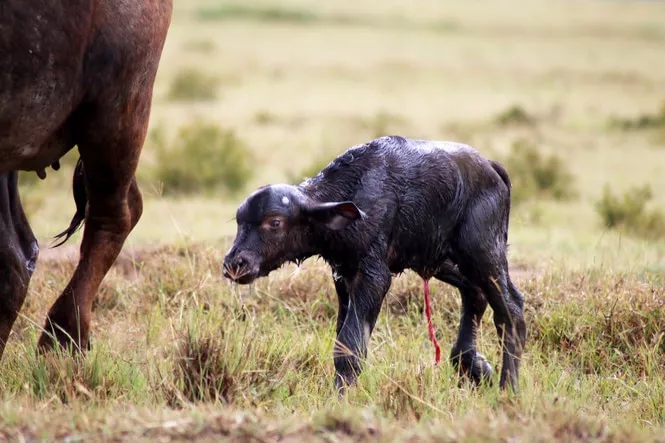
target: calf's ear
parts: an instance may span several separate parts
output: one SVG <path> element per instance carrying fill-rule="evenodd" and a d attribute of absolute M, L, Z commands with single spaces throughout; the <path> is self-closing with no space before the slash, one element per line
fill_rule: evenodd
<path fill-rule="evenodd" d="M 308 207 L 306 211 L 307 215 L 313 222 L 325 225 L 328 229 L 339 230 L 344 228 L 354 221 L 365 218 L 365 213 L 358 208 L 353 202 L 346 201 L 344 202 L 333 202 L 316 204 Z"/>

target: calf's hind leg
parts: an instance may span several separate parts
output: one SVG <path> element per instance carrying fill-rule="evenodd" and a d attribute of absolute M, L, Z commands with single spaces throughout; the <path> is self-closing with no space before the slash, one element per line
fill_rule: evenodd
<path fill-rule="evenodd" d="M 476 351 L 476 334 L 477 328 L 487 307 L 488 303 L 481 291 L 471 285 L 468 280 L 449 264 L 445 264 L 441 271 L 437 274 L 436 278 L 457 288 L 460 292 L 462 304 L 461 316 L 457 339 L 451 351 L 450 357 L 454 367 L 461 373 L 477 384 L 484 382 L 491 383 L 492 368 L 483 355 Z"/>
<path fill-rule="evenodd" d="M 494 321 L 502 346 L 502 365 L 500 381 L 500 387 L 505 388 L 508 384 L 514 391 L 518 391 L 519 366 L 526 339 L 526 326 L 523 310 L 523 297 L 510 280 L 506 252 L 506 236 L 502 227 L 497 225 L 497 221 L 504 220 L 507 214 L 502 214 L 499 207 L 493 208 L 487 205 L 480 205 L 471 209 L 469 215 L 475 223 L 463 223 L 459 237 L 464 242 L 459 245 L 459 265 L 461 273 L 469 280 L 472 285 L 484 293 L 494 313 Z M 476 226 L 484 226 L 488 229 L 478 230 Z"/>

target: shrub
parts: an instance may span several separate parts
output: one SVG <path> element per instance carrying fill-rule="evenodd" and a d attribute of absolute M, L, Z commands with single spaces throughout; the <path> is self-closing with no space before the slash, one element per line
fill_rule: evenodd
<path fill-rule="evenodd" d="M 554 154 L 546 157 L 533 145 L 523 140 L 519 140 L 513 144 L 510 154 L 502 161 L 509 174 L 513 185 L 512 192 L 512 199 L 515 204 L 531 198 L 550 198 L 556 200 L 565 200 L 575 197 L 573 186 L 574 179 L 561 158 Z"/>
<path fill-rule="evenodd" d="M 181 128 L 172 146 L 167 147 L 164 137 L 159 133 L 153 135 L 152 139 L 156 146 L 157 164 L 155 171 L 156 178 L 164 184 L 164 194 L 188 194 L 205 191 L 222 191 L 233 194 L 243 188 L 252 175 L 252 157 L 246 144 L 231 130 L 223 129 L 213 123 L 198 120 Z"/>
<path fill-rule="evenodd" d="M 652 191 L 649 185 L 631 188 L 621 196 L 614 195 L 611 191 L 609 185 L 605 185 L 602 198 L 595 203 L 596 211 L 600 216 L 605 227 L 612 229 L 619 229 L 644 238 L 657 238 L 665 236 L 665 216 L 660 210 L 647 210 L 646 206 L 648 201 L 652 199 Z"/>
<path fill-rule="evenodd" d="M 267 110 L 261 110 L 256 112 L 254 116 L 254 120 L 257 124 L 262 125 L 268 125 L 274 123 L 278 121 L 278 117 L 274 114 Z"/>
<path fill-rule="evenodd" d="M 495 122 L 501 126 L 516 125 L 532 125 L 535 123 L 536 119 L 519 105 L 512 105 L 505 110 L 498 114 L 495 118 Z"/>
<path fill-rule="evenodd" d="M 212 100 L 216 98 L 217 88 L 219 81 L 216 77 L 210 76 L 192 68 L 185 68 L 177 74 L 172 83 L 168 95 L 169 99 L 176 101 L 193 101 Z"/>
<path fill-rule="evenodd" d="M 665 103 L 663 103 L 659 112 L 655 114 L 643 114 L 631 119 L 614 118 L 610 120 L 610 126 L 623 130 L 629 131 L 632 130 L 641 130 L 665 128 Z"/>

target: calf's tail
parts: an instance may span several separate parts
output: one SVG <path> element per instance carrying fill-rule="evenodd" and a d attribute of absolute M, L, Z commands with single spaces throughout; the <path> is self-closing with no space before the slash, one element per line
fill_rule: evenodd
<path fill-rule="evenodd" d="M 490 162 L 493 168 L 498 174 L 506 185 L 508 189 L 509 195 L 511 190 L 512 184 L 509 177 L 508 173 L 502 165 L 496 161 L 490 160 Z"/>
<path fill-rule="evenodd" d="M 495 161 L 490 160 L 490 164 L 500 177 L 506 186 L 508 190 L 508 195 L 507 208 L 505 216 L 504 227 L 505 232 L 504 234 L 506 243 L 507 242 L 508 230 L 508 225 L 510 216 L 511 202 L 511 190 L 512 184 L 509 177 L 508 173 L 504 167 L 499 163 Z"/>
<path fill-rule="evenodd" d="M 75 167 L 73 177 L 73 196 L 76 207 L 76 211 L 72 219 L 68 228 L 59 234 L 55 236 L 55 240 L 61 240 L 52 247 L 62 246 L 80 227 L 84 221 L 85 217 L 87 202 L 87 192 L 85 186 L 85 173 L 82 160 L 79 158 Z"/>

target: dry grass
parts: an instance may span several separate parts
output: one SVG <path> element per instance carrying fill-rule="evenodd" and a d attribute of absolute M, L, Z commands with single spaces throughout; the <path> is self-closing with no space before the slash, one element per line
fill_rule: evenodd
<path fill-rule="evenodd" d="M 108 277 L 95 310 L 94 349 L 83 362 L 64 355 L 34 356 L 37 325 L 74 263 L 58 260 L 42 263 L 35 276 L 25 316 L 18 321 L 6 353 L 1 387 L 4 401 L 26 412 L 18 415 L 15 408 L 0 408 L 4 435 L 14 438 L 42 435 L 46 438 L 83 433 L 89 438 L 147 438 L 196 436 L 203 439 L 226 433 L 240 439 L 240 432 L 273 440 L 283 433 L 299 437 L 356 439 L 413 435 L 426 440 L 440 432 L 455 438 L 502 440 L 511 437 L 553 440 L 638 441 L 665 429 L 662 404 L 665 399 L 665 288 L 660 274 L 615 273 L 591 268 L 583 272 L 550 271 L 545 273 L 515 272 L 517 284 L 525 292 L 529 340 L 523 366 L 521 395 L 514 398 L 500 394 L 495 387 L 476 390 L 461 380 L 446 360 L 435 369 L 423 317 L 420 279 L 410 274 L 396 278 L 372 339 L 368 364 L 357 387 L 344 400 L 336 400 L 332 384 L 332 349 L 336 302 L 330 272 L 324 264 L 309 260 L 300 268 L 289 266 L 251 288 L 239 288 L 222 281 L 218 267 L 224 245 L 162 248 L 137 252 L 133 261 L 123 258 Z M 459 314 L 459 297 L 449 286 L 433 281 L 436 329 L 445 351 L 454 342 Z M 500 353 L 489 313 L 484 319 L 479 336 L 479 348 L 497 366 Z M 38 430 L 31 424 L 39 408 L 43 425 Z M 246 414 L 252 424 L 233 421 Z M 72 417 L 64 424 L 59 422 L 65 413 Z"/>
<path fill-rule="evenodd" d="M 200 117 L 238 135 L 251 153 L 253 173 L 245 188 L 308 176 L 344 148 L 388 132 L 421 138 L 453 139 L 474 145 L 489 157 L 503 158 L 516 140 L 526 140 L 547 157 L 554 154 L 573 178 L 577 198 L 561 202 L 534 198 L 513 209 L 510 236 L 512 273 L 526 297 L 529 334 L 519 398 L 502 395 L 495 388 L 476 390 L 461 382 L 447 361 L 435 368 L 422 314 L 422 283 L 410 273 L 395 280 L 370 345 L 370 358 L 357 388 L 343 401 L 334 397 L 332 354 L 336 302 L 329 269 L 311 260 L 301 268 L 288 267 L 250 289 L 233 287 L 221 279 L 220 262 L 235 228 L 233 216 L 241 195 L 226 197 L 223 192 L 182 197 L 164 195 L 162 184 L 143 179 L 144 216 L 126 244 L 124 255 L 105 280 L 95 303 L 93 352 L 82 362 L 60 355 L 37 358 L 34 353 L 37 326 L 73 271 L 76 249 L 44 250 L 29 295 L 6 351 L 0 383 L 0 439 L 148 440 L 163 439 L 296 440 L 653 441 L 665 435 L 664 243 L 607 230 L 594 208 L 607 182 L 618 195 L 648 183 L 654 191 L 650 206 L 655 210 L 665 207 L 665 153 L 660 123 L 665 69 L 662 59 L 664 8 L 659 2 L 530 2 L 526 4 L 439 2 L 415 5 L 405 1 L 309 2 L 303 0 L 240 2 L 197 0 L 178 3 L 156 84 L 151 127 L 163 127 L 167 140 Z M 71 171 L 67 163 L 44 182 L 24 181 L 30 219 L 42 244 L 66 226 L 74 210 L 70 189 Z M 449 287 L 433 282 L 436 333 L 445 350 L 452 346 L 459 317 L 459 296 Z M 214 79 L 196 102 L 170 100 L 170 90 L 185 66 Z M 488 312 L 479 333 L 480 349 L 496 367 L 499 361 L 495 330 Z M 148 141 L 142 158 L 141 179 L 158 160 L 156 145 Z M 609 121 L 632 121 L 624 130 L 608 125 Z"/>

